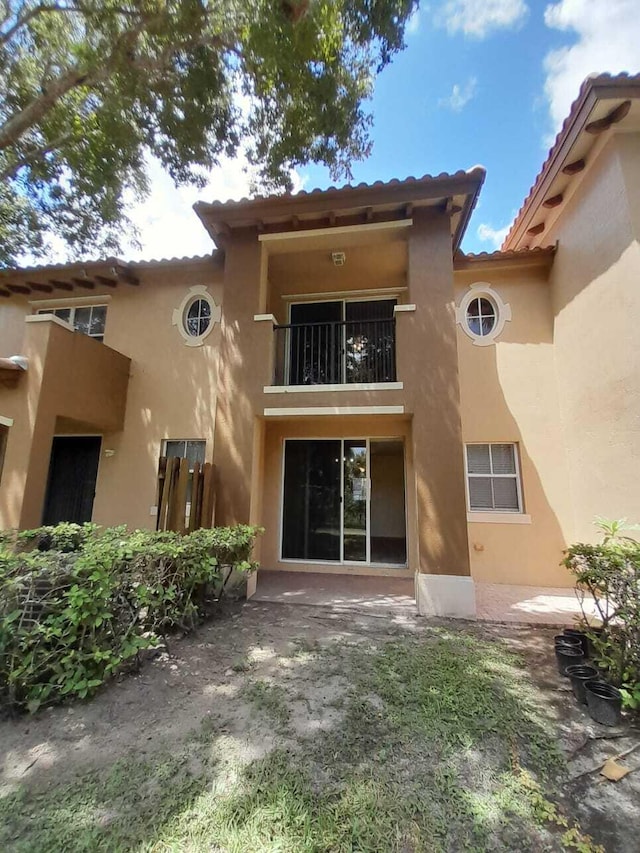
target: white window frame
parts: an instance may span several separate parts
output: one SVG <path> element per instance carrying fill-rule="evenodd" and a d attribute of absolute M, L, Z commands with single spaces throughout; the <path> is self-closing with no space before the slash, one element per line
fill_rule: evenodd
<path fill-rule="evenodd" d="M 214 328 L 221 321 L 221 307 L 217 305 L 213 297 L 204 285 L 198 285 L 190 288 L 180 304 L 172 313 L 172 325 L 176 326 L 186 345 L 192 347 L 202 346 L 207 337 L 211 334 Z M 210 305 L 211 315 L 210 322 L 203 334 L 196 336 L 190 334 L 186 325 L 188 311 L 194 303 L 201 300 L 205 301 Z"/>
<path fill-rule="evenodd" d="M 520 518 L 530 519 L 524 513 L 523 495 L 519 451 L 519 446 L 517 442 L 509 441 L 486 441 L 482 442 L 467 442 L 464 449 L 465 469 L 465 486 L 467 501 L 468 520 L 492 520 L 494 516 L 503 516 L 507 518 L 501 520 Z M 518 508 L 512 510 L 501 508 L 493 508 L 473 509 L 471 505 L 469 484 L 470 478 L 487 478 L 494 479 L 516 479 L 516 488 L 518 504 Z M 511 445 L 514 450 L 514 460 L 515 474 L 478 474 L 470 473 L 468 448 L 472 446 L 486 446 L 490 448 L 494 445 Z M 489 519 L 481 518 L 479 516 L 489 516 Z"/>
<path fill-rule="evenodd" d="M 168 443 L 180 442 L 184 443 L 184 455 L 175 458 L 186 458 L 187 443 L 202 443 L 204 446 L 204 456 L 203 463 L 206 462 L 206 458 L 207 444 L 206 439 L 200 438 L 166 438 L 162 440 L 160 456 L 167 456 L 166 452 Z M 190 473 L 194 469 L 190 467 Z"/>
<path fill-rule="evenodd" d="M 476 282 L 464 293 L 456 309 L 456 322 L 476 346 L 488 346 L 493 344 L 502 332 L 506 322 L 512 320 L 512 313 L 510 304 L 504 302 L 498 292 L 487 282 Z M 472 302 L 479 298 L 483 298 L 490 302 L 494 308 L 496 319 L 492 330 L 484 335 L 479 335 L 472 330 L 468 321 L 468 310 Z"/>
<path fill-rule="evenodd" d="M 56 299 L 56 304 L 43 307 L 37 307 L 36 311 L 36 315 L 42 315 L 51 314 L 60 319 L 55 313 L 56 311 L 67 310 L 71 313 L 68 321 L 63 320 L 77 332 L 100 342 L 104 340 L 105 335 L 108 310 L 108 306 L 105 302 L 86 304 L 60 304 Z M 91 312 L 95 308 L 105 308 L 105 328 L 101 335 L 95 335 L 90 332 L 81 332 L 76 328 L 75 321 L 76 310 L 84 308 L 88 308 Z"/>

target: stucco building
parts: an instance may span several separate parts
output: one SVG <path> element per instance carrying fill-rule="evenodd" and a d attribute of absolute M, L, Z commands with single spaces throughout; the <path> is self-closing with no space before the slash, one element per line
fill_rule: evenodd
<path fill-rule="evenodd" d="M 640 519 L 640 77 L 603 75 L 586 81 L 500 252 L 464 255 L 459 246 L 483 183 L 484 170 L 197 206 L 196 213 L 216 244 L 211 256 L 135 263 L 116 259 L 0 272 L 0 526 L 26 528 L 63 519 L 155 527 L 158 458 L 163 454 L 213 462 L 216 470 L 216 523 L 253 522 L 265 526 L 258 559 L 266 569 L 415 577 L 422 611 L 471 616 L 475 608 L 474 581 L 566 587 L 571 580 L 559 564 L 567 542 L 594 537 L 594 515 Z"/>

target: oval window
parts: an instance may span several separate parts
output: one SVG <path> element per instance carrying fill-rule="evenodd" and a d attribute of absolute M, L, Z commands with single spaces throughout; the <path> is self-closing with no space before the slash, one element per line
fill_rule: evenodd
<path fill-rule="evenodd" d="M 189 336 L 198 338 L 203 336 L 210 326 L 211 320 L 211 306 L 208 300 L 201 298 L 195 298 L 188 306 L 185 315 L 184 328 Z"/>
<path fill-rule="evenodd" d="M 495 307 L 489 299 L 483 296 L 472 299 L 467 308 L 466 318 L 468 327 L 472 334 L 481 337 L 490 336 L 495 327 L 497 319 L 497 312 Z"/>

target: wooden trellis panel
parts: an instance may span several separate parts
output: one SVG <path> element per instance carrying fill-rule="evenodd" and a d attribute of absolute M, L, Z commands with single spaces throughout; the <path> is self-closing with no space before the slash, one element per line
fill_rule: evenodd
<path fill-rule="evenodd" d="M 168 457 L 161 457 L 159 462 L 157 496 L 158 512 L 156 530 L 171 530 L 182 533 L 188 533 L 202 527 L 211 527 L 213 523 L 214 500 L 214 469 L 211 463 L 195 463 L 192 471 L 189 470 L 189 462 L 186 458 Z"/>

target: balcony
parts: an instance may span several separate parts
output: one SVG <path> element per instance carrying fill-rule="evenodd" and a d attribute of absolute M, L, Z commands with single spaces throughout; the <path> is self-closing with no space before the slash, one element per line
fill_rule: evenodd
<path fill-rule="evenodd" d="M 274 326 L 275 350 L 275 365 L 274 386 L 294 386 L 383 383 L 396 381 L 396 356 L 395 317 L 391 318 L 278 325 Z"/>

